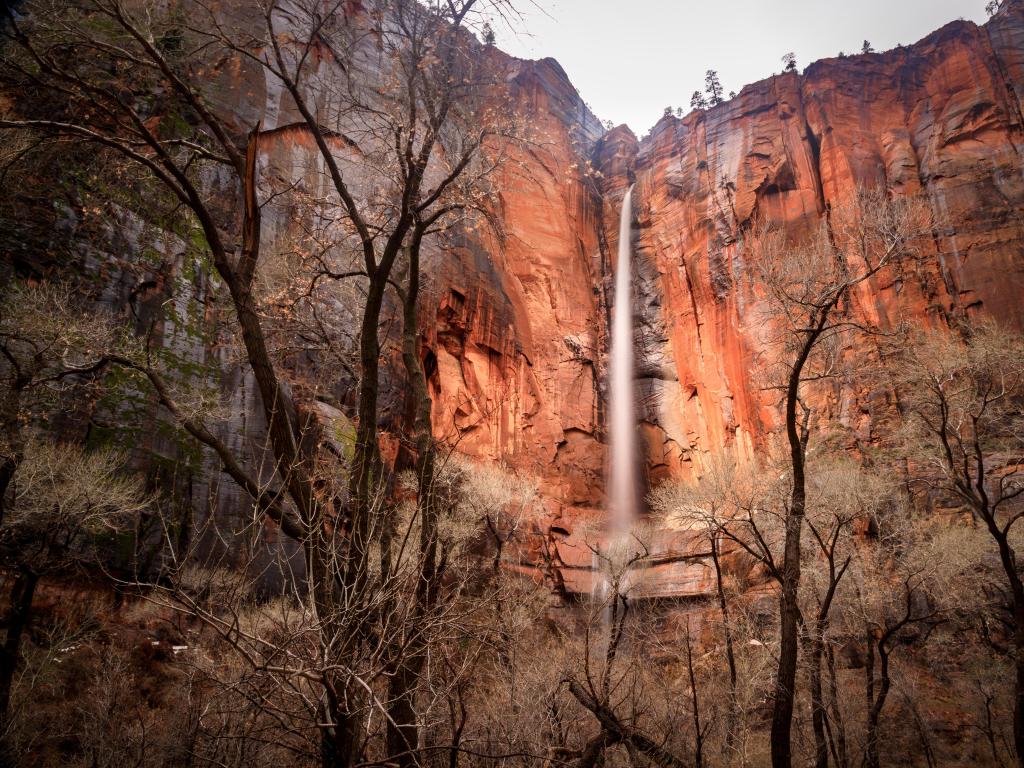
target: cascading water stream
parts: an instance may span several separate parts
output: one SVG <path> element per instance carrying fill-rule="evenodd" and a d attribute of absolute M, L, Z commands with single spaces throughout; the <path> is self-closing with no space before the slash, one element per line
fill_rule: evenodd
<path fill-rule="evenodd" d="M 637 516 L 637 427 L 634 393 L 634 347 L 631 272 L 632 242 L 632 185 L 625 194 L 621 210 L 612 317 L 609 406 L 610 412 L 609 426 L 610 458 L 608 492 L 608 543 L 613 559 L 627 557 L 626 547 Z"/>
<path fill-rule="evenodd" d="M 629 544 L 637 513 L 637 425 L 634 402 L 634 351 L 631 273 L 632 235 L 632 185 L 623 198 L 621 214 L 612 311 L 609 377 L 609 450 L 607 496 L 607 528 L 604 548 L 594 554 L 595 578 L 592 595 L 597 602 L 605 605 L 604 618 L 609 627 L 614 622 L 617 608 L 616 600 L 609 601 L 613 584 L 617 594 L 624 594 L 629 582 L 628 563 L 631 552 Z"/>

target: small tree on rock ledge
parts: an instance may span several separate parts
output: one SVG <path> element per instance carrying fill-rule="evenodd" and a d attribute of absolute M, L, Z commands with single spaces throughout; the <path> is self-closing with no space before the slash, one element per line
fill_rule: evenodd
<path fill-rule="evenodd" d="M 705 91 L 707 95 L 710 106 L 716 106 L 723 103 L 723 89 L 716 71 L 709 69 L 706 74 L 705 83 Z"/>

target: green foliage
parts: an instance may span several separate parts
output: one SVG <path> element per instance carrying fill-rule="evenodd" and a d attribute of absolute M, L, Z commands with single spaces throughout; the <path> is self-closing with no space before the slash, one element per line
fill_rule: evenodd
<path fill-rule="evenodd" d="M 705 91 L 708 97 L 709 104 L 713 107 L 723 103 L 723 89 L 716 71 L 709 69 L 706 74 L 705 83 Z"/>

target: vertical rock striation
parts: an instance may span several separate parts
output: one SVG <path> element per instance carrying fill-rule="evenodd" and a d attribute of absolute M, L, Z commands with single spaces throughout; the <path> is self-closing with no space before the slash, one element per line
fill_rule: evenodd
<path fill-rule="evenodd" d="M 880 187 L 895 195 L 924 194 L 938 223 L 932 248 L 912 272 L 895 281 L 866 283 L 856 294 L 856 312 L 884 326 L 905 318 L 937 323 L 982 312 L 1018 326 L 1024 323 L 1024 122 L 1021 109 L 1024 69 L 1024 3 L 1010 2 L 985 26 L 954 21 L 909 48 L 815 62 L 801 75 L 789 72 L 749 86 L 725 104 L 681 118 L 665 117 L 639 145 L 621 129 L 607 134 L 594 154 L 605 179 L 606 211 L 612 208 L 625 180 L 635 175 L 640 232 L 638 255 L 648 275 L 642 280 L 645 370 L 641 388 L 651 476 L 693 476 L 712 454 L 725 451 L 741 459 L 752 457 L 779 422 L 777 403 L 759 388 L 758 374 L 768 349 L 755 307 L 759 300 L 755 277 L 747 267 L 737 233 L 755 220 L 800 225 L 851 199 L 859 186 Z M 855 443 L 870 441 L 879 394 L 855 387 L 834 393 L 828 406 Z M 871 354 L 865 342 L 854 354 Z"/>
<path fill-rule="evenodd" d="M 438 435 L 481 460 L 500 461 L 538 480 L 546 509 L 519 554 L 539 569 L 553 561 L 556 584 L 570 593 L 590 591 L 592 555 L 583 533 L 604 520 L 606 357 L 618 215 L 626 189 L 635 181 L 637 240 L 634 275 L 639 433 L 646 460 L 646 484 L 695 477 L 715 453 L 751 461 L 780 423 L 778 402 L 758 381 L 769 345 L 760 321 L 758 288 L 737 235 L 754 220 L 807 225 L 853 196 L 859 186 L 883 187 L 894 195 L 924 194 L 939 224 L 930 252 L 901 280 L 864 284 L 856 294 L 856 312 L 883 325 L 907 318 L 939 323 L 982 312 L 1021 326 L 1024 289 L 1024 2 L 1011 0 L 987 25 L 955 21 L 908 48 L 814 62 L 803 74 L 787 73 L 747 86 L 738 96 L 714 108 L 662 119 L 641 142 L 624 126 L 605 132 L 555 60 L 522 62 L 481 47 L 504 66 L 517 112 L 540 140 L 508 147 L 510 159 L 501 172 L 497 233 L 466 232 L 452 249 L 431 252 L 423 301 L 424 350 Z M 238 70 L 216 86 L 244 122 L 265 121 L 265 163 L 285 177 L 316 172 L 317 158 L 279 89 L 262 72 Z M 656 544 L 646 595 L 704 595 L 711 587 L 704 554 L 686 537 L 664 535 Z M 824 404 L 854 445 L 870 442 L 886 395 L 854 385 L 832 393 Z M 391 365 L 384 426 L 394 432 L 402 430 L 401 366 Z M 850 353 L 871 355 L 866 342 Z"/>
<path fill-rule="evenodd" d="M 753 220 L 808 224 L 851 197 L 859 185 L 883 187 L 895 195 L 924 194 L 939 224 L 929 253 L 899 280 L 866 282 L 856 293 L 857 312 L 884 325 L 906 317 L 937 323 L 981 313 L 1024 326 L 1024 0 L 1008 0 L 988 25 L 953 22 L 908 48 L 813 63 L 803 74 L 787 73 L 747 86 L 736 98 L 684 118 L 664 117 L 641 142 L 624 126 L 605 132 L 555 60 L 523 62 L 481 45 L 506 74 L 515 111 L 533 130 L 535 141 L 507 146 L 510 160 L 501 170 L 495 232 L 462 232 L 452 248 L 429 253 L 422 306 L 424 368 L 429 372 L 437 435 L 482 460 L 501 461 L 538 480 L 547 509 L 526 554 L 538 565 L 553 557 L 559 583 L 569 591 L 588 591 L 591 553 L 579 540 L 586 523 L 603 520 L 607 330 L 618 213 L 626 190 L 633 182 L 637 232 L 634 272 L 639 426 L 649 484 L 697 475 L 710 456 L 723 451 L 750 460 L 779 425 L 778 403 L 758 385 L 767 343 L 758 319 L 759 291 L 736 234 Z M 324 183 L 318 154 L 282 88 L 258 65 L 242 58 L 211 73 L 208 96 L 242 130 L 262 121 L 261 174 L 268 184 L 298 182 L 315 199 Z M 869 442 L 886 395 L 855 386 L 833 393 L 828 406 L 854 443 Z M 256 444 L 262 427 L 255 390 L 246 376 L 230 371 L 221 379 L 237 417 L 223 426 L 233 444 Z M 671 570 L 688 550 L 666 540 L 657 553 L 657 593 L 700 594 L 709 583 L 705 571 L 688 575 Z M 217 516 L 246 504 L 210 464 L 195 491 Z M 394 434 L 403 428 L 401 367 L 395 359 L 387 368 L 382 426 Z M 264 240 L 283 255 L 299 212 L 267 206 Z M 343 412 L 353 384 L 335 371 L 319 372 Z M 323 51 L 311 87 L 329 89 L 334 65 Z M 368 83 L 384 77 L 383 65 L 369 50 L 362 61 Z M 188 243 L 168 244 L 167 269 L 178 272 Z M 197 349 L 192 356 L 220 367 L 228 366 L 227 356 Z M 258 25 L 247 9 L 231 5 L 238 23 Z M 109 286 L 123 304 L 141 288 Z M 346 19 L 364 12 L 355 1 L 345 6 Z M 310 100 L 330 111 L 325 94 Z M 338 145 L 342 163 L 351 149 Z M 872 354 L 864 343 L 853 354 Z"/>

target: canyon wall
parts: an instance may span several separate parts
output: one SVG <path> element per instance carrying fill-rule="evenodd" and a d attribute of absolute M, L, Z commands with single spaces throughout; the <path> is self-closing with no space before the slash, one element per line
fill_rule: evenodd
<path fill-rule="evenodd" d="M 936 220 L 935 236 L 909 274 L 866 282 L 855 293 L 855 312 L 882 327 L 907 319 L 938 324 L 983 312 L 1020 327 L 1024 292 L 1024 3 L 1012 0 L 985 26 L 955 21 L 908 48 L 815 62 L 802 73 L 786 73 L 745 87 L 734 99 L 681 118 L 667 116 L 640 142 L 624 125 L 605 133 L 555 61 L 520 62 L 488 48 L 509 74 L 516 111 L 544 139 L 515 146 L 499 180 L 501 233 L 466 234 L 459 247 L 432 252 L 423 311 L 424 345 L 438 435 L 473 457 L 502 462 L 538 481 L 545 507 L 517 555 L 569 593 L 591 591 L 593 555 L 587 543 L 603 519 L 605 455 L 603 404 L 607 322 L 620 203 L 626 188 L 635 181 L 638 405 L 647 484 L 697 477 L 712 457 L 725 453 L 745 463 L 764 450 L 781 423 L 777 395 L 762 388 L 761 372 L 772 352 L 763 327 L 763 294 L 744 256 L 740 233 L 755 220 L 791 225 L 811 222 L 853 198 L 858 187 L 884 188 L 893 195 L 924 195 Z M 705 555 L 686 533 L 662 532 L 655 537 L 653 560 L 643 584 L 646 594 L 679 597 L 706 594 L 712 583 Z M 833 387 L 820 405 L 821 416 L 840 426 L 850 447 L 871 444 L 880 409 L 889 408 L 888 394 L 856 382 Z M 301 136 L 279 130 L 263 143 L 268 165 L 298 167 L 313 161 Z M 282 120 L 281 94 L 267 82 L 248 119 Z M 397 360 L 391 368 L 391 413 L 384 416 L 384 428 L 400 429 L 402 384 Z M 871 343 L 862 339 L 850 354 L 871 357 Z"/>
<path fill-rule="evenodd" d="M 719 455 L 747 464 L 766 449 L 781 427 L 780 395 L 765 387 L 765 371 L 776 354 L 765 327 L 765 295 L 743 251 L 742 234 L 755 222 L 799 228 L 850 202 L 860 188 L 885 189 L 890 195 L 922 195 L 935 221 L 932 241 L 919 246 L 918 258 L 891 277 L 868 280 L 855 291 L 852 310 L 859 319 L 888 329 L 903 321 L 940 325 L 982 313 L 1017 327 L 1024 325 L 1024 127 L 1021 103 L 1024 81 L 1024 3 L 1010 1 L 984 26 L 955 21 L 908 48 L 815 62 L 802 73 L 785 73 L 744 88 L 734 99 L 684 117 L 665 116 L 641 142 L 624 125 L 609 132 L 595 146 L 594 163 L 603 175 L 604 239 L 613 254 L 617 240 L 616 218 L 626 186 L 635 182 L 635 237 L 636 347 L 640 356 L 637 392 L 648 484 L 697 477 Z M 654 559 L 642 581 L 643 594 L 679 597 L 711 593 L 712 575 L 699 538 L 680 532 L 660 531 L 652 540 Z M 828 387 L 814 413 L 854 451 L 874 443 L 883 413 L 892 407 L 891 393 L 857 380 Z M 586 568 L 585 546 L 573 535 L 558 545 L 567 562 Z M 851 359 L 868 361 L 875 355 L 874 340 L 862 336 L 846 352 Z"/>
<path fill-rule="evenodd" d="M 678 119 L 667 115 L 639 144 L 625 127 L 610 132 L 596 147 L 597 166 L 607 175 L 603 188 L 606 213 L 615 210 L 628 179 L 635 179 L 638 259 L 637 289 L 643 296 L 637 343 L 646 359 L 640 387 L 650 480 L 698 475 L 710 455 L 726 450 L 741 459 L 753 456 L 780 424 L 776 393 L 762 393 L 758 376 L 767 353 L 757 280 L 744 258 L 740 233 L 756 220 L 792 225 L 817 218 L 851 200 L 858 187 L 883 188 L 893 195 L 924 195 L 935 219 L 934 238 L 910 273 L 862 284 L 855 297 L 856 312 L 885 328 L 902 319 L 939 323 L 982 312 L 1019 327 L 1024 321 L 1024 123 L 1020 104 L 1024 80 L 1024 5 L 1012 1 L 984 26 L 955 21 L 908 48 L 815 62 L 802 74 L 786 73 L 749 86 L 725 103 Z M 851 443 L 870 442 L 878 393 L 854 385 L 833 393 L 829 414 L 848 430 Z M 615 242 L 615 227 L 606 224 L 606 241 Z"/>
<path fill-rule="evenodd" d="M 590 591 L 593 559 L 586 539 L 603 520 L 605 460 L 604 412 L 607 332 L 619 208 L 627 186 L 636 182 L 634 283 L 638 350 L 638 405 L 647 484 L 695 477 L 720 452 L 748 462 L 767 446 L 779 426 L 778 398 L 762 389 L 760 375 L 769 348 L 761 321 L 763 294 L 745 258 L 740 233 L 753 222 L 808 223 L 850 200 L 859 186 L 881 187 L 894 195 L 924 195 L 937 221 L 931 244 L 910 272 L 861 284 L 855 296 L 856 312 L 884 326 L 906 318 L 939 324 L 981 312 L 1022 327 L 1024 283 L 1024 0 L 1008 0 L 986 26 L 955 21 L 908 48 L 823 61 L 747 86 L 733 99 L 682 118 L 666 116 L 640 141 L 624 125 L 606 132 L 554 60 L 518 61 L 489 46 L 477 46 L 504 74 L 512 107 L 533 140 L 506 146 L 509 157 L 495 180 L 497 229 L 464 231 L 428 254 L 422 303 L 423 361 L 430 378 L 437 435 L 479 460 L 498 461 L 537 481 L 543 502 L 518 550 L 532 573 L 544 573 L 568 593 Z M 315 199 L 326 187 L 322 161 L 286 93 L 264 66 L 242 58 L 211 75 L 208 95 L 243 133 L 260 121 L 260 171 L 268 194 L 276 183 L 295 184 Z M 232 447 L 260 458 L 263 425 L 254 382 L 225 347 L 207 348 L 196 339 L 174 340 L 177 330 L 168 322 L 162 334 L 186 356 L 221 372 L 220 383 L 229 400 L 221 430 Z M 141 280 L 128 271 L 107 280 L 102 299 L 115 306 L 152 304 L 145 316 L 157 316 L 174 282 L 202 312 L 215 285 L 189 271 L 189 244 L 168 234 L 161 238 L 164 264 Z M 649 594 L 702 595 L 711 587 L 706 561 L 684 534 L 662 533 L 656 539 Z M 855 383 L 838 387 L 827 396 L 823 413 L 843 426 L 849 446 L 868 444 L 889 395 Z M 246 501 L 208 459 L 189 492 L 203 515 L 247 517 Z M 381 422 L 391 455 L 407 413 L 395 334 L 389 337 Z M 301 212 L 268 199 L 263 238 L 284 265 Z M 342 422 L 352 406 L 353 380 L 324 365 L 317 375 L 324 412 Z M 340 75 L 327 53 L 318 53 L 312 96 L 319 108 L 328 109 L 330 82 Z M 370 47 L 362 64 L 368 87 L 385 76 Z M 243 28 L 261 23 L 245 6 L 232 6 L 232 20 Z M 154 430 L 143 438 L 153 453 L 174 454 Z M 340 289 L 331 301 L 353 313 L 357 300 Z M 365 13 L 364 3 L 351 0 L 345 14 Z M 861 341 L 851 353 L 871 356 L 871 345 Z M 280 266 L 271 260 L 261 267 L 270 275 Z M 339 144 L 343 162 L 359 165 Z"/>
<path fill-rule="evenodd" d="M 447 237 L 443 248 L 436 241 L 425 245 L 420 304 L 423 361 L 433 401 L 433 420 L 438 438 L 476 460 L 501 463 L 538 483 L 541 501 L 533 516 L 527 559 L 538 564 L 550 530 L 600 518 L 604 489 L 604 449 L 602 433 L 603 339 L 607 309 L 601 280 L 608 271 L 603 243 L 603 206 L 589 157 L 605 130 L 553 59 L 522 61 L 469 41 L 503 75 L 515 119 L 527 127 L 527 140 L 504 142 L 505 160 L 488 182 L 497 190 L 494 227 L 463 227 Z M 271 201 L 274 188 L 292 185 L 315 200 L 333 197 L 323 160 L 288 94 L 265 68 L 245 59 L 219 70 L 209 95 L 240 128 L 260 122 L 260 166 L 265 198 L 262 237 L 268 257 L 263 266 L 268 276 L 285 270 L 316 213 L 297 209 L 287 196 Z M 385 457 L 393 459 L 409 423 L 404 371 L 399 354 L 400 312 L 391 295 L 381 335 L 384 358 L 380 420 Z M 231 443 L 256 443 L 263 424 L 250 374 L 226 368 L 232 420 L 223 427 Z M 305 379 L 317 388 L 322 413 L 341 422 L 354 410 L 355 385 L 351 376 L 310 353 Z M 307 82 L 308 98 L 330 115 L 335 81 L 345 76 L 327 53 Z M 350 146 L 338 143 L 337 156 L 353 189 L 373 188 L 372 172 Z M 371 45 L 351 55 L 368 87 L 387 80 L 387 63 Z M 223 519 L 244 506 L 236 488 L 221 484 L 214 488 L 211 513 Z M 350 314 L 346 325 L 357 329 L 358 294 L 340 283 L 326 298 Z M 354 2 L 348 5 L 355 25 L 368 5 Z M 234 12 L 241 27 L 257 24 L 244 10 Z M 211 496 L 202 480 L 201 499 Z M 217 472 L 212 464 L 202 476 Z"/>

